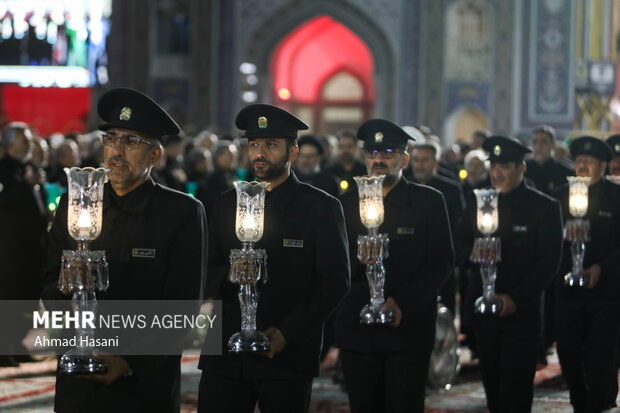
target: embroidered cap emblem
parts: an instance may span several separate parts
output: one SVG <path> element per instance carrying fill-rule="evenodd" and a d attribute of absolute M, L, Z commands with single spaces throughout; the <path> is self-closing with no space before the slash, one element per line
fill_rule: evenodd
<path fill-rule="evenodd" d="M 586 150 L 590 150 L 591 148 L 591 144 L 590 142 L 586 142 L 584 145 L 584 149 Z"/>
<path fill-rule="evenodd" d="M 130 120 L 132 113 L 132 109 L 128 107 L 123 107 L 121 110 L 119 118 L 121 120 L 126 121 Z"/>
<path fill-rule="evenodd" d="M 497 156 L 499 156 L 501 153 L 501 149 L 500 145 L 495 145 L 495 146 L 493 150 L 494 154 Z"/>
<path fill-rule="evenodd" d="M 380 132 L 376 132 L 374 136 L 375 142 L 380 143 L 383 141 L 383 137 L 384 135 Z"/>
<path fill-rule="evenodd" d="M 262 116 L 258 118 L 258 126 L 260 129 L 264 129 L 267 128 L 268 125 L 267 118 L 263 116 Z"/>

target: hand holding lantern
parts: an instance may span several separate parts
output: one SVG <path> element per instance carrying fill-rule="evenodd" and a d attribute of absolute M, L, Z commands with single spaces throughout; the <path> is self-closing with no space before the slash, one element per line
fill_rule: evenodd
<path fill-rule="evenodd" d="M 384 312 L 380 310 L 384 303 L 385 269 L 383 263 L 383 259 L 388 257 L 388 251 L 389 239 L 387 234 L 377 234 L 378 228 L 383 222 L 384 216 L 382 185 L 385 175 L 375 176 L 354 177 L 358 187 L 360 216 L 362 223 L 368 230 L 368 235 L 358 237 L 358 258 L 361 262 L 366 264 L 366 274 L 369 285 L 370 295 L 370 303 L 363 307 L 360 313 L 360 323 L 365 324 L 388 324 L 395 320 L 392 311 Z"/>
<path fill-rule="evenodd" d="M 67 222 L 69 235 L 78 242 L 78 250 L 63 250 L 61 269 L 58 281 L 58 288 L 64 294 L 72 294 L 72 307 L 74 311 L 96 311 L 97 303 L 95 290 L 105 291 L 109 284 L 107 263 L 104 251 L 90 251 L 90 243 L 100 235 L 102 228 L 103 190 L 108 171 L 103 168 L 64 168 L 68 178 L 68 213 Z M 107 372 L 107 363 L 92 356 L 93 349 L 78 338 L 76 347 L 63 355 L 59 361 L 59 372 L 65 374 L 102 374 Z M 79 328 L 76 336 L 92 338 L 94 334 L 93 329 Z"/>
<path fill-rule="evenodd" d="M 237 195 L 236 220 L 235 225 L 237 238 L 242 242 L 242 249 L 232 249 L 230 255 L 230 264 L 229 281 L 239 284 L 239 298 L 241 309 L 241 331 L 231 336 L 228 342 L 228 350 L 233 353 L 248 352 L 266 352 L 270 350 L 269 339 L 261 332 L 256 330 L 256 312 L 258 304 L 258 293 L 257 282 L 262 278 L 265 283 L 267 279 L 266 263 L 267 259 L 266 251 L 254 249 L 255 243 L 262 238 L 264 227 L 264 207 L 266 187 L 270 184 L 263 182 L 234 182 Z"/>
<path fill-rule="evenodd" d="M 583 262 L 585 254 L 585 242 L 590 240 L 590 225 L 589 221 L 583 219 L 588 209 L 588 186 L 590 181 L 590 177 L 567 177 L 569 184 L 569 212 L 575 219 L 566 220 L 564 231 L 564 237 L 567 241 L 571 241 L 572 271 L 564 276 L 564 282 L 566 285 L 583 287 L 588 285 L 590 280 L 589 274 L 583 272 Z"/>
<path fill-rule="evenodd" d="M 498 191 L 493 189 L 485 190 L 474 190 L 477 201 L 477 225 L 479 230 L 485 237 L 475 239 L 474 245 L 470 259 L 475 262 L 480 264 L 480 269 L 483 285 L 483 295 L 475 301 L 475 312 L 483 314 L 498 314 L 502 311 L 503 304 L 502 300 L 494 296 L 495 290 L 495 283 L 497 276 L 497 264 L 501 259 L 501 246 L 499 237 L 491 237 L 490 235 L 497 231 L 499 225 L 498 214 Z"/>

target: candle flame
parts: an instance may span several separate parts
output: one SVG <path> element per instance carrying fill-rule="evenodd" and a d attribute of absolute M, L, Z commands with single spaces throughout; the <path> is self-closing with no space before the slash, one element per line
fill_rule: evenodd
<path fill-rule="evenodd" d="M 486 229 L 491 228 L 493 224 L 493 222 L 492 218 L 490 214 L 483 214 L 482 219 L 482 227 Z"/>
<path fill-rule="evenodd" d="M 378 213 L 374 205 L 371 204 L 367 211 L 367 219 L 370 221 L 376 221 L 378 218 Z"/>
<path fill-rule="evenodd" d="M 90 229 L 91 225 L 91 220 L 90 215 L 87 209 L 82 209 L 78 219 L 77 225 L 79 228 L 83 228 Z"/>
<path fill-rule="evenodd" d="M 243 229 L 246 231 L 251 231 L 256 229 L 256 224 L 252 214 L 246 214 L 243 221 Z"/>

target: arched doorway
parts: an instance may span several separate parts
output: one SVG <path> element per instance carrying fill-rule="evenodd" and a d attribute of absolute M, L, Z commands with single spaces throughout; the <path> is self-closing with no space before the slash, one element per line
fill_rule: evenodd
<path fill-rule="evenodd" d="M 488 124 L 488 120 L 485 114 L 475 107 L 468 105 L 464 105 L 452 113 L 447 119 L 445 123 L 444 136 L 445 138 L 443 143 L 447 144 L 456 143 L 470 143 L 471 137 L 474 131 L 479 130 L 485 130 L 489 128 Z"/>
<path fill-rule="evenodd" d="M 333 133 L 344 127 L 356 128 L 365 120 L 372 116 L 375 101 L 374 66 L 372 54 L 364 42 L 354 33 L 344 25 L 325 15 L 319 15 L 304 23 L 291 32 L 279 42 L 272 55 L 270 63 L 271 91 L 271 98 L 277 105 L 287 108 L 309 124 L 313 133 Z"/>

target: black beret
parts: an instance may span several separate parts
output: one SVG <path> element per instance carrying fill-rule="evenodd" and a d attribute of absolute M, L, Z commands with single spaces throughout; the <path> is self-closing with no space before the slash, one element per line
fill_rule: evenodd
<path fill-rule="evenodd" d="M 149 97 L 142 93 L 132 89 L 126 88 L 115 88 L 107 91 L 102 95 L 98 102 L 97 109 L 100 116 L 106 123 L 100 125 L 99 130 L 106 131 L 111 128 L 119 128 L 131 130 L 162 141 L 165 135 L 176 135 L 180 132 L 180 128 L 165 110 Z"/>
<path fill-rule="evenodd" d="M 236 127 L 247 132 L 242 137 L 251 138 L 296 138 L 298 134 L 298 130 L 308 130 L 308 125 L 289 112 L 281 108 L 272 105 L 264 104 L 253 104 L 242 109 L 237 116 L 235 121 Z"/>
<path fill-rule="evenodd" d="M 614 156 L 620 156 L 620 134 L 616 134 L 609 136 L 606 140 L 606 142 L 611 149 L 613 153 Z"/>
<path fill-rule="evenodd" d="M 492 136 L 484 140 L 482 147 L 489 155 L 489 161 L 502 163 L 513 162 L 522 162 L 526 153 L 530 153 L 532 151 L 521 144 L 518 140 L 496 135 L 497 136 Z"/>
<path fill-rule="evenodd" d="M 408 140 L 413 138 L 397 125 L 387 120 L 381 119 L 371 119 L 361 125 L 357 132 L 357 138 L 364 141 L 364 149 L 406 149 Z"/>
<path fill-rule="evenodd" d="M 315 136 L 314 135 L 306 134 L 308 135 L 301 136 L 298 140 L 298 146 L 300 147 L 307 144 L 312 145 L 316 147 L 319 155 L 323 155 L 324 153 L 324 145 L 322 141 Z"/>
<path fill-rule="evenodd" d="M 571 142 L 569 149 L 574 160 L 579 155 L 590 155 L 606 162 L 610 161 L 612 157 L 612 149 L 603 141 L 594 137 L 588 136 L 582 136 Z"/>

